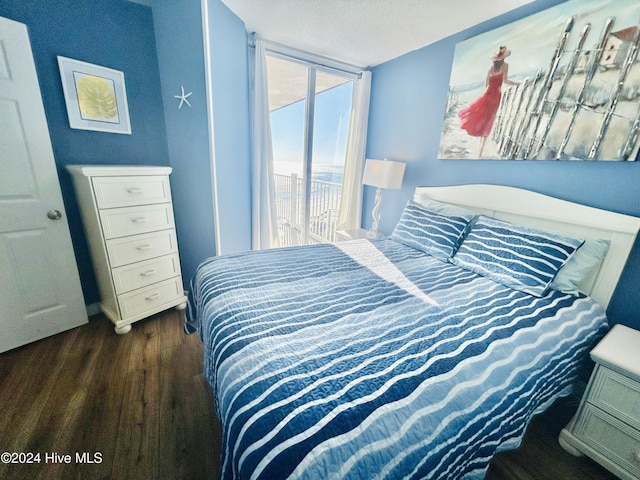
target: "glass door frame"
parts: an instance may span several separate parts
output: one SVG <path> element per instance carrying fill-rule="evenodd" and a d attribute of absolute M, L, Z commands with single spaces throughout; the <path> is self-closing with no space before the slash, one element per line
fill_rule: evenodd
<path fill-rule="evenodd" d="M 307 85 L 305 101 L 305 108 L 303 150 L 303 201 L 304 206 L 302 240 L 303 244 L 309 244 L 309 234 L 311 207 L 311 196 L 313 157 L 314 124 L 315 118 L 316 83 L 317 73 L 322 72 L 332 75 L 343 77 L 349 81 L 355 81 L 361 77 L 361 73 L 357 70 L 325 65 L 310 59 L 303 58 L 299 55 L 290 54 L 285 51 L 267 46 L 267 56 L 272 56 L 287 61 L 302 65 L 307 68 Z"/>

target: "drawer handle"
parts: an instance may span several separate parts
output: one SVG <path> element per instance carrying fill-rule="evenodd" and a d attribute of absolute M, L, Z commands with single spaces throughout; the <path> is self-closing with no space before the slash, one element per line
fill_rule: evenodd
<path fill-rule="evenodd" d="M 150 269 L 150 270 L 143 272 L 140 273 L 141 276 L 150 276 L 155 274 L 156 272 L 156 270 L 154 269 Z"/>
<path fill-rule="evenodd" d="M 142 251 L 147 250 L 151 248 L 151 245 L 149 244 L 144 244 L 137 247 L 136 248 L 137 250 Z"/>
<path fill-rule="evenodd" d="M 157 292 L 153 294 L 144 298 L 147 300 L 152 300 L 156 299 L 161 295 Z"/>
<path fill-rule="evenodd" d="M 130 187 L 125 189 L 129 193 L 134 194 L 138 194 L 143 192 L 142 188 L 136 187 Z"/>
<path fill-rule="evenodd" d="M 131 219 L 132 222 L 137 223 L 143 223 L 148 221 L 148 218 L 146 217 L 138 217 Z"/>

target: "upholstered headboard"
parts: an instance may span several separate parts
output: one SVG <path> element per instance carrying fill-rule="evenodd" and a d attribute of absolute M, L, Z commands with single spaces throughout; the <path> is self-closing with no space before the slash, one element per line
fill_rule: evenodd
<path fill-rule="evenodd" d="M 499 219 L 522 225 L 543 229 L 548 231 L 576 235 L 588 239 L 607 239 L 610 243 L 609 250 L 599 270 L 583 282 L 580 289 L 588 294 L 606 308 L 614 291 L 640 228 L 640 218 L 625 215 L 570 202 L 530 191 L 512 187 L 482 184 L 439 187 L 417 187 L 413 198 L 419 202 L 421 196 L 463 207 Z"/>

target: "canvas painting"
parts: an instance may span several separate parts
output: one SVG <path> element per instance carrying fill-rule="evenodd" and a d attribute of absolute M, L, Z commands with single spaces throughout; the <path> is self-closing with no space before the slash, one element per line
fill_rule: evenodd
<path fill-rule="evenodd" d="M 640 144 L 640 5 L 637 0 L 572 0 L 523 19 L 459 43 L 455 48 L 438 158 L 445 159 L 591 160 L 636 161 Z"/>

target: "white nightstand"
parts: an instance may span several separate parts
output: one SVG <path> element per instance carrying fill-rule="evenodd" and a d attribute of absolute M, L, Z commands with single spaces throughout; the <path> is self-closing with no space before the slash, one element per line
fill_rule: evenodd
<path fill-rule="evenodd" d="M 342 241 L 360 239 L 368 239 L 382 236 L 380 234 L 374 235 L 371 231 L 360 228 L 356 229 L 342 230 L 336 231 L 336 235 L 335 237 L 336 241 Z"/>
<path fill-rule="evenodd" d="M 605 337 L 591 352 L 591 357 L 596 364 L 578 411 L 567 427 L 561 431 L 559 441 L 563 448 L 574 455 L 587 455 L 621 478 L 630 480 L 640 478 L 640 332 L 622 325 L 615 325 Z"/>

